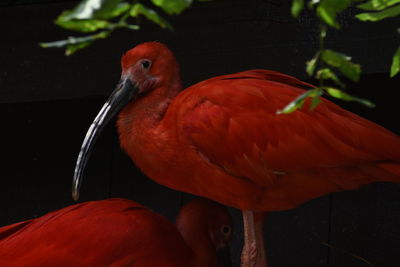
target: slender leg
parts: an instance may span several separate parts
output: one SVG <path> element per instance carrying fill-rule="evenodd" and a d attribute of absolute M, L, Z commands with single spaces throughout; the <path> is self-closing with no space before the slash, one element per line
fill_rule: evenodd
<path fill-rule="evenodd" d="M 251 211 L 242 211 L 243 216 L 244 228 L 244 244 L 241 257 L 241 267 L 267 267 L 263 236 L 263 225 L 264 213 L 255 212 Z"/>

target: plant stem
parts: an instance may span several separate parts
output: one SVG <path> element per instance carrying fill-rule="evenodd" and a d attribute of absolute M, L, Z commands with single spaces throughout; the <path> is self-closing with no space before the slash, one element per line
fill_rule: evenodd
<path fill-rule="evenodd" d="M 321 56 L 325 47 L 325 37 L 326 39 L 327 26 L 322 22 L 320 22 L 319 29 L 320 29 L 319 40 L 319 50 L 318 52 L 320 55 Z M 319 86 L 320 88 L 324 86 L 324 80 L 322 76 L 322 74 L 319 78 Z M 324 65 L 324 63 L 323 61 L 319 59 L 318 66 L 319 64 L 319 69 L 323 69 Z"/>

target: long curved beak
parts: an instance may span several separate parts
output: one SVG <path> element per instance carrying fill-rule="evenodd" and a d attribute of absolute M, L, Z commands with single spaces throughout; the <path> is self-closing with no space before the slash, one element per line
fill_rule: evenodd
<path fill-rule="evenodd" d="M 81 147 L 75 168 L 72 189 L 72 196 L 75 201 L 79 199 L 79 191 L 81 184 L 84 170 L 96 140 L 104 128 L 113 117 L 138 94 L 139 90 L 137 86 L 133 84 L 129 78 L 125 78 L 120 80 L 117 86 L 99 112 L 88 130 Z"/>
<path fill-rule="evenodd" d="M 229 246 L 225 246 L 227 247 L 221 249 L 217 251 L 218 265 L 218 266 L 225 267 L 231 267 L 233 266 L 230 252 L 230 248 Z"/>

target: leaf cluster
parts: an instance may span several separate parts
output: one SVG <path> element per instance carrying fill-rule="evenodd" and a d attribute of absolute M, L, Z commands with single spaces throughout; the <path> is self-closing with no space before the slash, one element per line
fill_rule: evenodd
<path fill-rule="evenodd" d="M 160 10 L 168 15 L 174 15 L 179 14 L 186 9 L 192 4 L 192 0 L 154 0 L 146 1 L 146 5 L 137 0 L 132 1 L 116 0 L 82 0 L 75 8 L 65 11 L 57 17 L 54 23 L 63 28 L 81 33 L 88 34 L 88 35 L 77 37 L 68 37 L 67 39 L 53 42 L 41 43 L 41 47 L 66 47 L 65 55 L 70 55 L 81 49 L 87 47 L 97 40 L 106 38 L 115 30 L 119 28 L 126 28 L 132 30 L 140 30 L 139 22 L 142 17 L 168 30 L 173 30 L 173 27 L 156 10 Z M 148 4 L 152 5 L 149 8 Z"/>
<path fill-rule="evenodd" d="M 375 22 L 387 18 L 399 17 L 400 13 L 400 0 L 307 0 L 292 0 L 291 14 L 297 18 L 305 8 L 313 10 L 316 14 L 320 21 L 319 48 L 313 57 L 306 64 L 306 73 L 319 81 L 319 86 L 304 93 L 277 113 L 290 113 L 302 107 L 307 97 L 312 99 L 311 109 L 315 108 L 320 102 L 320 96 L 325 93 L 333 97 L 348 101 L 357 101 L 369 107 L 375 106 L 370 101 L 356 97 L 344 92 L 345 85 L 339 77 L 338 73 L 350 80 L 356 82 L 360 79 L 361 71 L 361 65 L 352 62 L 350 57 L 342 53 L 325 48 L 325 40 L 328 28 L 340 29 L 341 26 L 337 18 L 339 14 L 353 5 L 362 11 L 354 16 L 361 21 Z M 39 44 L 43 47 L 66 47 L 65 55 L 70 55 L 81 49 L 87 47 L 97 40 L 107 38 L 115 30 L 119 28 L 126 28 L 132 30 L 140 30 L 140 19 L 144 18 L 156 24 L 165 29 L 173 30 L 172 25 L 158 13 L 162 12 L 169 16 L 179 14 L 190 6 L 193 0 L 147 0 L 146 5 L 140 0 L 82 0 L 75 8 L 62 12 L 55 21 L 58 26 L 87 35 L 77 37 L 71 36 L 64 40 Z M 400 46 L 395 53 L 391 67 L 391 78 L 400 72 Z M 326 82 L 332 85 L 327 86 Z"/>
<path fill-rule="evenodd" d="M 356 97 L 344 92 L 345 84 L 341 81 L 336 73 L 337 72 L 350 80 L 355 82 L 359 81 L 361 73 L 361 66 L 352 62 L 350 56 L 325 48 L 325 39 L 328 27 L 336 29 L 340 29 L 341 26 L 337 18 L 340 13 L 354 5 L 363 12 L 357 14 L 355 17 L 360 20 L 374 22 L 387 18 L 398 17 L 400 14 L 400 0 L 370 0 L 366 1 L 354 0 L 311 0 L 306 4 L 304 0 L 293 0 L 291 10 L 293 16 L 297 18 L 305 7 L 314 10 L 320 21 L 319 49 L 315 54 L 313 58 L 306 62 L 306 71 L 309 76 L 319 80 L 319 86 L 304 93 L 276 113 L 281 114 L 288 114 L 302 107 L 307 98 L 312 98 L 312 103 L 310 107 L 312 110 L 318 105 L 320 96 L 325 93 L 333 97 L 348 101 L 355 101 L 370 107 L 374 107 L 374 104 L 368 100 Z M 391 78 L 400 72 L 400 46 L 394 54 L 391 69 Z M 325 82 L 329 82 L 334 85 L 325 86 Z"/>

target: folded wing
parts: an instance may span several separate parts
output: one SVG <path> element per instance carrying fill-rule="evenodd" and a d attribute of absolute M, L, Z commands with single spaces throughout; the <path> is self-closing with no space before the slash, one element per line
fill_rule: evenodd
<path fill-rule="evenodd" d="M 276 112 L 302 93 L 304 88 L 311 86 L 290 76 L 270 71 L 254 70 L 214 78 L 189 87 L 181 99 L 182 111 L 180 117 L 180 126 L 186 137 L 195 149 L 213 163 L 232 175 L 242 177 L 266 187 L 272 186 L 282 177 L 299 173 L 306 173 L 312 170 L 331 170 L 344 169 L 354 166 L 366 166 L 384 163 L 393 166 L 398 165 L 400 161 L 400 140 L 396 135 L 376 124 L 343 109 L 323 98 L 321 103 L 314 111 L 309 109 L 309 101 L 299 110 L 287 115 L 277 115 Z M 329 177 L 320 177 L 320 179 L 329 179 Z"/>

